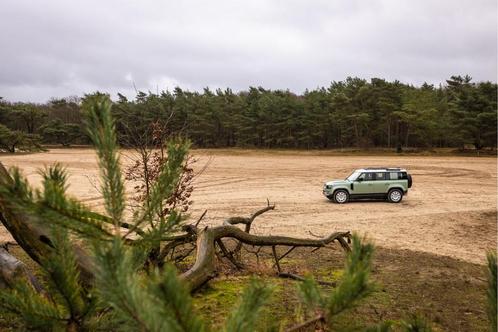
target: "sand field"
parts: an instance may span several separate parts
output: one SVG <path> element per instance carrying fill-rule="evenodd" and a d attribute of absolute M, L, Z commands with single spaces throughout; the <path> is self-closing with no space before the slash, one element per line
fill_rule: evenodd
<path fill-rule="evenodd" d="M 232 216 L 245 216 L 264 206 L 267 198 L 278 207 L 256 219 L 254 230 L 257 234 L 287 235 L 309 237 L 310 233 L 324 235 L 336 231 L 350 230 L 364 234 L 373 239 L 376 245 L 388 249 L 405 249 L 447 256 L 473 263 L 484 264 L 486 250 L 496 249 L 497 236 L 496 215 L 497 205 L 497 167 L 496 158 L 487 157 L 387 156 L 329 155 L 325 152 L 290 152 L 235 150 L 194 150 L 193 154 L 198 160 L 194 167 L 198 170 L 206 169 L 196 176 L 191 217 L 195 219 L 207 208 L 205 224 L 219 224 L 226 218 Z M 380 201 L 362 201 L 339 205 L 330 202 L 321 193 L 323 181 L 344 178 L 354 169 L 368 166 L 399 166 L 407 168 L 412 175 L 414 183 L 409 193 L 399 205 Z M 37 170 L 56 161 L 66 165 L 70 173 L 70 193 L 80 198 L 88 205 L 98 209 L 102 209 L 102 199 L 97 189 L 98 171 L 95 156 L 91 149 L 54 149 L 44 153 L 24 155 L 3 155 L 0 159 L 6 166 L 19 166 L 33 185 L 39 185 L 40 177 Z M 8 240 L 10 236 L 0 225 L 0 241 Z M 129 162 L 129 158 L 123 157 L 123 163 Z"/>

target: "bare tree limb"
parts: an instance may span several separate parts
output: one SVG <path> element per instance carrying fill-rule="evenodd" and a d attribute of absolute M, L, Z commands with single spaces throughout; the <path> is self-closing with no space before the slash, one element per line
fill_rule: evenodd
<path fill-rule="evenodd" d="M 199 218 L 194 225 L 196 227 L 198 227 L 199 224 L 207 213 L 208 210 L 205 210 L 201 216 Z"/>
<path fill-rule="evenodd" d="M 260 246 L 275 246 L 279 245 L 283 246 L 306 247 L 322 247 L 337 240 L 351 237 L 350 232 L 335 232 L 326 237 L 319 239 L 305 239 L 282 236 L 260 236 L 249 234 L 234 226 L 228 226 L 227 225 L 210 228 L 206 227 L 197 233 L 197 247 L 196 260 L 193 266 L 180 277 L 189 283 L 189 286 L 193 291 L 215 276 L 215 241 L 225 238 L 233 238 L 245 244 Z"/>
<path fill-rule="evenodd" d="M 288 251 L 278 258 L 278 261 L 282 260 L 284 258 L 293 251 L 296 247 L 294 246 L 292 247 L 288 250 Z"/>
<path fill-rule="evenodd" d="M 243 217 L 232 217 L 228 219 L 224 222 L 224 225 L 230 226 L 228 225 L 244 224 L 245 226 L 245 231 L 246 233 L 250 233 L 251 227 L 254 220 L 260 215 L 268 211 L 273 210 L 275 209 L 275 205 L 270 205 L 269 199 L 267 199 L 267 206 L 257 211 L 247 218 Z M 236 247 L 233 252 L 235 253 L 239 253 L 241 249 L 243 243 L 239 241 Z"/>
<path fill-rule="evenodd" d="M 220 239 L 219 238 L 216 242 L 221 250 L 224 256 L 238 269 L 242 269 L 243 267 L 244 266 L 233 257 L 232 253 L 227 250 L 222 240 Z"/>

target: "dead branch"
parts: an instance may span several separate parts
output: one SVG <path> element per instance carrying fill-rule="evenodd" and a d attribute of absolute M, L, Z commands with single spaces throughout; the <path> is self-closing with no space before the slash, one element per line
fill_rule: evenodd
<path fill-rule="evenodd" d="M 261 247 L 257 247 L 257 249 L 253 251 L 249 250 L 247 247 L 241 247 L 249 253 L 254 254 L 256 258 L 257 263 L 259 266 L 259 254 L 261 250 L 263 247 L 259 246 Z"/>
<path fill-rule="evenodd" d="M 229 225 L 244 224 L 245 226 L 245 231 L 246 233 L 250 233 L 251 227 L 254 220 L 260 215 L 268 211 L 273 210 L 275 209 L 275 205 L 270 205 L 269 199 L 267 199 L 267 205 L 266 207 L 259 210 L 254 213 L 249 217 L 232 217 L 226 220 L 225 219 L 224 225 L 229 226 Z M 239 253 L 241 249 L 243 243 L 239 241 L 236 247 L 233 252 L 235 253 Z"/>
<path fill-rule="evenodd" d="M 278 258 L 275 259 L 278 261 L 278 262 L 284 258 L 293 251 L 296 247 L 294 246 L 292 247 L 288 250 L 288 251 Z M 274 267 L 276 265 L 275 263 Z"/>
<path fill-rule="evenodd" d="M 173 256 L 175 249 L 180 246 L 190 243 L 192 243 L 195 248 L 195 243 L 197 235 L 193 234 L 189 231 L 188 233 L 182 234 L 173 239 L 168 239 L 168 242 L 164 245 L 159 254 L 157 258 L 158 262 L 162 265 L 166 258 L 169 255 Z"/>
<path fill-rule="evenodd" d="M 250 228 L 253 221 L 260 215 L 268 211 L 273 210 L 275 209 L 275 205 L 270 205 L 270 203 L 268 199 L 267 200 L 267 206 L 259 210 L 254 213 L 249 217 L 232 217 L 225 220 L 223 224 L 229 226 L 229 225 L 244 224 L 246 227 L 245 231 L 248 233 L 250 232 Z"/>
<path fill-rule="evenodd" d="M 196 227 L 198 227 L 199 224 L 207 213 L 208 210 L 205 210 L 202 214 L 198 219 L 194 225 Z"/>
<path fill-rule="evenodd" d="M 216 240 L 216 244 L 218 245 L 224 256 L 225 257 L 238 269 L 242 269 L 243 267 L 244 266 L 233 257 L 232 253 L 227 250 L 222 240 L 221 239 L 217 239 L 219 240 Z"/>
<path fill-rule="evenodd" d="M 232 238 L 238 240 L 244 244 L 259 246 L 268 246 L 313 247 L 322 247 L 337 240 L 341 243 L 340 238 L 347 244 L 344 238 L 350 238 L 350 232 L 335 232 L 326 237 L 319 239 L 307 239 L 282 236 L 260 236 L 247 233 L 234 226 L 229 226 L 225 225 L 211 228 L 206 227 L 197 233 L 197 246 L 196 259 L 193 266 L 180 277 L 187 282 L 193 291 L 201 286 L 215 275 L 215 242 L 224 238 Z"/>

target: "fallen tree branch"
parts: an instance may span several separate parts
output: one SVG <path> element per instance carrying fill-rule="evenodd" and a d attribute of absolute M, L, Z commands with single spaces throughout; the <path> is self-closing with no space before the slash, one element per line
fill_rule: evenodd
<path fill-rule="evenodd" d="M 251 227 L 254 220 L 260 215 L 268 211 L 273 210 L 275 209 L 275 205 L 270 205 L 270 203 L 268 199 L 267 200 L 267 205 L 266 207 L 259 210 L 254 213 L 249 217 L 232 217 L 228 219 L 224 222 L 224 225 L 228 226 L 232 225 L 243 224 L 245 225 L 245 231 L 246 233 L 250 233 Z M 239 241 L 236 247 L 233 251 L 233 253 L 239 253 L 241 249 L 243 243 Z"/>
<path fill-rule="evenodd" d="M 229 226 L 225 225 L 211 228 L 207 227 L 198 232 L 197 239 L 197 245 L 196 260 L 193 266 L 180 277 L 190 285 L 191 290 L 195 290 L 216 275 L 215 266 L 215 242 L 227 237 L 235 239 L 245 244 L 257 246 L 272 246 L 311 247 L 322 247 L 337 240 L 342 244 L 341 240 L 348 245 L 344 238 L 348 239 L 351 235 L 350 232 L 335 232 L 326 237 L 319 239 L 307 239 L 282 236 L 262 236 L 249 234 L 234 226 Z"/>

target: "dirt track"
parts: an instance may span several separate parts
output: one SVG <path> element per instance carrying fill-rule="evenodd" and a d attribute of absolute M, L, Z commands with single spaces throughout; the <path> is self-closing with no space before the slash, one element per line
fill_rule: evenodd
<path fill-rule="evenodd" d="M 205 223 L 214 224 L 221 223 L 224 218 L 235 215 L 246 215 L 266 204 L 266 198 L 277 204 L 277 210 L 266 214 L 259 218 L 255 224 L 256 233 L 310 236 L 309 231 L 322 235 L 338 230 L 351 230 L 366 234 L 379 246 L 396 249 L 407 249 L 449 256 L 471 262 L 483 264 L 486 251 L 496 248 L 497 172 L 496 158 L 446 157 L 343 156 L 297 152 L 293 153 L 240 151 L 194 151 L 199 169 L 210 159 L 209 167 L 196 178 L 192 214 L 194 219 L 205 209 L 209 209 Z M 385 202 L 356 202 L 344 205 L 333 204 L 320 194 L 324 180 L 345 178 L 353 169 L 365 166 L 397 166 L 406 167 L 414 177 L 414 186 L 401 204 L 392 204 Z M 88 149 L 61 149 L 39 154 L 8 156 L 2 156 L 0 160 L 9 166 L 18 165 L 33 183 L 38 183 L 37 169 L 56 161 L 66 164 L 70 172 L 70 192 L 86 201 L 91 206 L 100 206 L 101 200 L 95 185 L 98 173 L 93 152 Z M 0 231 L 0 241 L 9 237 L 3 227 Z"/>

